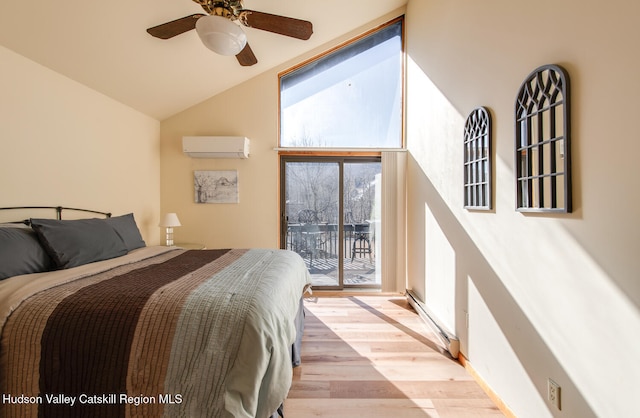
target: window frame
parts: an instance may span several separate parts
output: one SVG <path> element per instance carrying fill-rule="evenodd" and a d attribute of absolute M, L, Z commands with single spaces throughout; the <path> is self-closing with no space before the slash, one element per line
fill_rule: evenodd
<path fill-rule="evenodd" d="M 406 65 L 405 30 L 404 14 L 366 31 L 359 35 L 349 39 L 323 52 L 303 61 L 298 64 L 278 73 L 278 104 L 277 151 L 284 155 L 292 154 L 321 155 L 339 155 L 379 156 L 380 152 L 390 150 L 406 149 L 405 136 L 405 119 L 406 73 Z M 282 147 L 282 100 L 281 96 L 282 82 L 282 78 L 298 70 L 363 39 L 396 23 L 400 23 L 401 29 L 401 44 L 400 51 L 401 55 L 400 88 L 400 118 L 399 147 L 387 147 L 383 148 L 369 147 Z"/>
<path fill-rule="evenodd" d="M 345 246 L 347 241 L 345 227 L 350 223 L 345 221 L 345 196 L 344 192 L 345 170 L 345 165 L 356 164 L 379 163 L 382 171 L 382 155 L 348 155 L 328 154 L 322 155 L 286 154 L 280 157 L 279 180 L 279 199 L 280 221 L 279 248 L 288 250 L 288 230 L 287 226 L 290 220 L 286 212 L 286 169 L 287 163 L 336 163 L 338 167 L 338 184 L 339 188 L 338 199 L 338 208 L 337 233 L 339 238 L 337 247 L 338 259 L 337 269 L 338 275 L 337 285 L 313 285 L 313 289 L 318 290 L 372 289 L 381 289 L 384 282 L 382 275 L 383 269 L 377 272 L 380 282 L 365 284 L 345 283 L 345 273 L 349 271 L 344 264 L 348 250 Z M 377 253 L 374 257 L 382 257 Z M 351 246 L 353 241 L 349 241 Z"/>

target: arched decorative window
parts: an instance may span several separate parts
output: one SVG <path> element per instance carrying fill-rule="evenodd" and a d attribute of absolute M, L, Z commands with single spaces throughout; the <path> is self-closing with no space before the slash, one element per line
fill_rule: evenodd
<path fill-rule="evenodd" d="M 532 72 L 523 83 L 519 91 L 515 105 L 515 127 L 516 141 L 515 146 L 517 197 L 516 210 L 526 212 L 571 212 L 570 133 L 569 79 L 566 71 L 558 65 L 545 65 Z"/>
<path fill-rule="evenodd" d="M 491 119 L 489 111 L 483 107 L 479 107 L 471 112 L 466 121 L 464 132 L 464 207 L 470 209 L 480 209 L 487 210 L 491 209 L 491 202 L 492 198 L 491 187 L 491 174 L 492 170 L 491 165 Z"/>

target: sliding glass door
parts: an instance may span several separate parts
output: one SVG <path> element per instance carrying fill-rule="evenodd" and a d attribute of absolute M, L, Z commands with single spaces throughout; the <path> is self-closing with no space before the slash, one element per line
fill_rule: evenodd
<path fill-rule="evenodd" d="M 379 158 L 305 157 L 283 156 L 281 162 L 281 247 L 295 251 L 302 256 L 311 274 L 314 288 L 329 289 L 341 289 L 345 287 L 380 287 L 379 249 L 380 245 L 380 188 L 381 166 Z"/>
<path fill-rule="evenodd" d="M 343 274 L 345 284 L 349 287 L 381 287 L 381 273 L 379 251 L 381 240 L 381 219 L 380 215 L 381 203 L 381 167 L 380 158 L 372 161 L 368 160 L 360 161 L 345 161 L 343 165 L 343 233 L 342 238 L 345 244 Z"/>

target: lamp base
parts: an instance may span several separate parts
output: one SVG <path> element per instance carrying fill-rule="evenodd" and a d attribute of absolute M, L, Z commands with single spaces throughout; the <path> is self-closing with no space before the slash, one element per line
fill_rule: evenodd
<path fill-rule="evenodd" d="M 165 245 L 169 247 L 170 246 L 174 246 L 173 233 L 173 228 L 171 227 L 167 227 L 166 229 L 165 240 L 166 238 L 166 243 Z"/>

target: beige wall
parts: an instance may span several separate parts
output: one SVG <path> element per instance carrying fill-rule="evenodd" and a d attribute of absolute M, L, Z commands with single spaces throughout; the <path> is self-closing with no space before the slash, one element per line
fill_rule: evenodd
<path fill-rule="evenodd" d="M 176 212 L 183 225 L 175 230 L 175 241 L 201 243 L 210 248 L 241 247 L 266 247 L 277 248 L 279 244 L 279 209 L 278 196 L 279 166 L 278 153 L 274 149 L 278 143 L 278 73 L 365 31 L 400 15 L 402 11 L 396 11 L 315 50 L 304 56 L 262 74 L 163 121 L 161 127 L 162 173 L 161 177 L 162 191 L 161 204 L 162 212 Z M 199 136 L 203 135 L 245 136 L 251 139 L 251 155 L 249 159 L 199 159 L 187 157 L 181 151 L 181 136 Z M 225 170 L 238 169 L 240 204 L 194 204 L 193 170 Z"/>
<path fill-rule="evenodd" d="M 640 177 L 635 172 L 637 133 L 636 99 L 640 93 L 640 56 L 636 53 L 640 30 L 637 21 L 640 9 L 637 3 L 619 0 L 605 3 L 579 0 L 524 2 L 497 0 L 478 2 L 455 0 L 410 0 L 407 10 L 408 76 L 407 141 L 410 152 L 408 179 L 408 258 L 409 284 L 461 339 L 462 350 L 478 373 L 520 417 L 619 417 L 636 415 L 637 382 L 640 377 L 640 367 L 635 359 L 640 355 L 640 275 L 640 224 L 638 220 Z M 521 82 L 536 67 L 551 63 L 562 64 L 570 73 L 572 92 L 574 213 L 565 215 L 529 215 L 515 212 L 514 149 L 514 100 Z M 477 106 L 488 106 L 493 114 L 495 155 L 495 206 L 489 213 L 462 210 L 462 130 L 467 115 Z M 562 385 L 562 411 L 555 410 L 546 400 L 547 377 Z"/>
<path fill-rule="evenodd" d="M 111 212 L 115 215 L 133 212 L 145 239 L 150 244 L 157 244 L 159 240 L 159 229 L 157 225 L 159 217 L 159 122 L 8 50 L 0 46 L 0 172 L 0 206 L 46 205 L 78 207 Z"/>
<path fill-rule="evenodd" d="M 277 78 L 275 72 L 267 72 L 239 86 L 222 93 L 188 110 L 163 121 L 161 125 L 162 185 L 161 207 L 163 212 L 177 212 L 182 225 L 175 230 L 175 241 L 205 244 L 209 248 L 219 248 L 278 247 L 278 210 L 277 203 L 278 165 L 277 152 L 273 150 L 277 143 L 277 105 L 278 95 Z M 182 153 L 182 136 L 197 136 L 201 135 L 244 136 L 249 137 L 251 156 L 247 159 L 206 159 L 190 158 Z M 238 170 L 239 204 L 195 204 L 193 170 Z"/>

